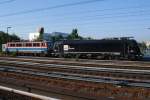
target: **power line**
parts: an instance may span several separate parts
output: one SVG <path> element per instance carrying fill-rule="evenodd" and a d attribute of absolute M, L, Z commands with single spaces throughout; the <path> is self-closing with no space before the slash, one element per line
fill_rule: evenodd
<path fill-rule="evenodd" d="M 60 8 L 74 6 L 86 4 L 97 2 L 104 1 L 106 0 L 85 0 L 87 1 L 83 1 L 72 3 L 63 4 L 49 7 L 35 9 L 27 10 L 19 12 L 11 13 L 3 15 L 0 15 L 0 17 L 6 17 L 10 16 L 19 15 L 31 13 L 39 12 L 49 10 Z"/>
<path fill-rule="evenodd" d="M 77 19 L 84 17 L 84 20 L 92 21 L 95 20 L 93 21 L 98 20 L 106 19 L 115 18 L 121 18 L 132 17 L 144 15 L 150 15 L 149 11 L 150 11 L 150 10 L 140 10 L 140 11 L 125 12 L 124 13 L 120 12 L 122 13 L 108 14 L 100 14 L 92 16 L 84 16 L 80 17 L 82 16 L 78 17 L 79 16 L 73 18 L 78 18 L 74 20 L 72 20 L 76 22 L 81 21 Z M 21 24 L 23 23 L 19 23 L 14 25 L 25 26 L 25 25 L 29 26 L 29 24 L 32 25 L 30 23 L 24 24 L 25 23 Z M 65 19 L 64 18 L 66 17 L 61 17 L 63 16 L 59 17 L 55 20 Z M 35 22 L 41 22 L 42 20 L 41 21 L 37 20 L 39 21 L 32 21 L 32 23 L 38 24 Z M 58 24 L 60 24 L 59 22 Z M 109 16 L 106 16 L 107 15 Z"/>
<path fill-rule="evenodd" d="M 111 8 L 103 9 L 93 10 L 79 11 L 75 13 L 79 13 L 81 14 L 86 13 L 91 13 L 96 12 L 109 11 L 116 10 L 114 11 L 121 10 L 131 9 L 135 8 L 133 9 L 145 8 L 146 6 L 146 8 L 150 6 L 148 5 L 141 6 L 139 5 L 137 6 L 133 6 L 125 7 Z M 51 10 L 50 8 L 54 9 L 55 9 L 56 6 L 53 7 L 55 8 L 52 7 L 42 8 L 30 10 L 19 12 L 11 13 L 3 15 L 0 15 L 0 17 L 8 17 L 6 16 L 10 17 L 8 16 L 20 15 L 30 13 L 34 12 L 33 13 L 42 11 Z M 70 14 L 74 14 L 74 12 L 68 12 L 70 13 L 56 14 L 53 16 L 57 16 L 57 17 L 61 15 L 61 16 L 64 15 Z M 98 0 L 94 1 L 96 2 Z M 14 1 L 16 0 L 12 0 Z M 101 0 L 103 1 L 105 0 Z"/>
<path fill-rule="evenodd" d="M 145 5 L 143 6 L 133 6 L 125 7 L 111 8 L 103 9 L 93 10 L 79 11 L 75 13 L 79 13 L 81 14 L 86 13 L 90 13 L 97 12 L 108 11 L 117 10 L 115 11 L 120 10 L 133 9 L 133 8 L 136 9 L 142 8 L 149 7 L 149 5 Z M 69 14 L 74 14 L 74 12 L 69 12 L 71 13 L 63 13 L 64 15 Z M 59 14 L 55 15 L 57 16 L 61 15 Z"/>
<path fill-rule="evenodd" d="M 110 9 L 112 8 L 108 9 L 110 8 L 106 9 L 94 10 L 84 11 L 80 11 L 83 13 L 89 13 L 92 12 L 90 13 L 95 12 L 100 12 L 98 11 L 102 12 L 101 11 L 111 10 L 115 10 L 120 9 L 118 10 L 122 9 L 122 10 L 130 8 L 144 8 L 140 6 L 136 6 L 132 7 L 133 6 L 129 7 L 125 7 L 127 8 L 122 7 L 113 9 L 114 8 Z M 94 17 L 101 17 L 99 16 L 104 17 L 105 17 L 105 15 L 114 15 L 112 14 L 100 14 L 102 15 L 97 15 Z M 126 13 L 119 13 L 116 15 L 123 14 L 128 14 L 128 12 Z M 89 17 L 93 17 L 91 16 L 85 16 L 86 18 Z M 146 12 L 144 11 L 139 11 L 142 12 Z M 94 1 L 96 2 L 98 0 Z M 148 6 L 143 6 L 146 7 Z M 134 13 L 133 11 L 132 13 Z M 57 17 L 59 17 L 58 15 Z M 77 18 L 79 18 L 78 16 Z M 85 4 L 85 1 L 84 2 Z M 88 2 L 89 4 L 89 1 Z M 78 3 L 79 5 L 79 2 Z M 81 2 L 80 1 L 80 3 L 81 3 Z M 83 3 L 83 2 L 82 1 L 82 3 Z M 72 2 L 72 4 L 73 4 L 73 3 Z M 74 4 L 75 4 L 75 3 L 74 2 Z M 76 4 L 77 4 L 77 3 L 76 2 Z M 79 13 L 80 13 L 81 12 L 79 12 Z M 66 14 L 65 13 L 65 15 L 66 15 Z M 62 19 L 62 16 L 61 17 Z M 84 17 L 84 16 L 83 15 L 83 17 Z M 75 16 L 75 18 L 76 18 L 76 17 Z M 106 17 L 106 18 L 107 18 L 108 17 Z M 111 18 L 111 17 L 110 16 L 110 18 Z M 34 22 L 35 22 L 35 21 L 34 20 Z"/>
<path fill-rule="evenodd" d="M 127 16 L 131 17 L 129 16 L 133 17 L 131 16 L 135 17 L 133 16 L 144 15 L 149 15 L 150 10 L 141 10 L 139 11 L 124 12 L 114 13 L 109 14 L 111 13 L 105 14 L 100 14 L 94 15 L 82 16 L 82 17 L 80 16 L 74 16 L 70 18 L 74 18 L 81 19 L 83 17 L 84 18 L 84 20 L 88 18 L 92 18 L 93 20 L 93 18 L 96 19 L 94 18 L 99 17 L 103 19 L 107 18 L 120 17 L 127 17 L 125 16 L 129 17 Z M 58 18 L 62 19 L 66 18 L 66 17 L 58 16 Z M 74 20 L 77 21 L 79 20 Z M 68 17 L 70 16 L 66 16 Z M 58 20 L 57 18 L 56 20 Z M 108 16 L 107 17 L 107 15 L 108 15 Z M 116 16 L 113 16 L 114 15 Z M 88 20 L 89 20 L 90 19 L 88 19 Z"/>
<path fill-rule="evenodd" d="M 101 19 L 105 19 L 105 18 L 113 18 L 113 17 L 118 17 L 119 19 L 121 17 L 139 16 L 139 14 L 137 15 L 137 14 L 135 15 L 135 13 L 133 11 L 131 15 L 122 15 L 121 16 L 119 14 L 117 16 L 108 16 L 108 17 L 105 17 L 105 16 L 101 15 L 100 16 L 98 15 L 98 16 L 94 16 L 94 17 L 101 17 Z M 92 17 L 91 19 L 88 19 L 88 21 L 98 20 Z M 83 25 L 83 24 L 87 24 L 88 22 L 87 23 L 77 23 L 77 25 Z M 33 11 L 33 12 L 39 12 L 39 11 L 36 11 L 37 9 L 36 10 L 35 9 L 34 10 L 30 10 L 30 11 Z M 26 13 L 32 13 L 32 12 L 26 12 L 26 13 L 24 13 L 22 12 L 22 14 L 26 14 Z M 113 9 L 104 9 L 104 10 L 113 10 Z M 128 13 L 121 13 L 121 14 L 128 14 Z M 45 11 L 43 10 L 40 7 L 41 11 Z M 69 6 L 64 6 L 64 7 L 69 7 Z M 45 9 L 45 10 L 50 10 L 50 9 Z M 103 11 L 103 9 L 98 11 Z M 20 14 L 16 14 L 16 15 L 20 15 L 21 13 Z M 51 7 L 52 9 L 56 9 Z M 126 9 L 126 8 L 122 8 L 122 9 Z M 79 4 L 76 4 L 76 5 L 79 5 Z M 61 7 L 58 7 L 58 8 L 61 8 Z M 13 16 L 13 15 L 10 15 L 10 16 Z M 106 23 L 109 23 L 109 22 L 106 22 Z M 90 2 L 91 0 L 89 0 Z M 97 0 L 95 2 L 99 0 Z M 57 8 L 56 6 L 55 7 Z M 87 17 L 85 16 L 85 17 Z M 93 0 L 92 1 L 93 1 Z M 103 1 L 103 0 L 102 0 Z M 70 5 L 71 6 L 71 5 Z M 137 7 L 138 8 L 138 7 Z M 139 7 L 140 8 L 140 7 Z M 44 8 L 43 8 L 44 9 Z M 119 9 L 119 8 L 118 9 Z M 128 9 L 128 8 L 127 8 Z M 29 11 L 29 10 L 28 10 Z M 92 12 L 92 11 L 91 11 Z M 142 12 L 143 12 L 143 11 Z M 108 14 L 109 15 L 109 14 Z M 111 15 L 111 14 L 110 14 Z M 1 17 L 1 16 L 0 16 Z M 103 16 L 103 17 L 102 16 Z M 99 20 L 99 19 L 98 19 Z M 59 23 L 58 23 L 59 24 Z M 28 25 L 29 26 L 29 25 Z M 69 26 L 69 25 L 68 25 Z"/>
<path fill-rule="evenodd" d="M 109 10 L 107 11 L 116 10 L 117 12 L 117 9 L 122 10 L 129 9 L 130 7 L 124 8 L 125 7 L 120 7 L 122 8 L 118 8 L 112 9 L 114 8 L 110 9 L 112 8 L 108 9 L 104 9 L 94 10 L 83 11 L 79 11 L 75 13 L 77 15 L 77 13 L 81 14 L 85 13 L 86 14 L 98 12 L 106 11 Z M 62 14 L 50 15 L 53 16 L 57 16 L 54 18 L 58 17 L 56 18 L 61 18 L 62 19 L 66 18 L 66 16 L 65 18 L 66 14 L 68 18 L 71 17 L 67 15 L 69 15 L 74 14 L 74 12 L 69 12 L 71 13 L 63 13 L 63 16 Z M 138 11 L 127 12 L 129 11 L 125 12 L 127 13 L 122 12 L 118 13 L 114 13 L 118 15 L 119 14 L 126 14 L 133 13 L 131 14 L 136 13 L 140 13 L 138 12 L 142 13 L 145 12 L 149 12 L 149 10 L 142 10 Z M 95 16 L 104 16 L 105 18 L 105 15 L 113 15 L 113 13 L 109 14 L 111 13 L 107 14 L 103 14 L 97 15 Z M 140 6 L 133 6 L 135 7 L 131 7 L 131 8 L 144 8 Z M 78 15 L 77 17 L 75 16 L 74 16 L 70 18 L 80 18 L 82 17 Z M 82 16 L 87 18 L 88 17 L 92 17 L 90 16 Z M 42 15 L 41 18 L 43 18 Z M 143 6 L 146 7 L 148 6 Z M 91 15 L 94 16 L 96 15 Z"/>
<path fill-rule="evenodd" d="M 4 4 L 14 2 L 16 0 L 4 0 L 6 1 L 1 1 L 0 4 Z"/>
<path fill-rule="evenodd" d="M 97 21 L 96 19 L 85 21 L 83 22 L 74 23 L 74 24 L 65 24 L 65 25 L 63 25 L 63 27 L 66 27 L 67 28 L 70 27 L 70 26 L 73 27 L 73 25 L 75 26 L 79 26 L 79 25 L 95 25 L 91 23 L 96 23 L 92 21 Z M 25 28 L 25 29 L 30 29 L 30 28 L 33 29 L 33 26 L 35 27 L 36 26 L 38 27 L 39 25 L 36 24 L 35 25 L 34 24 L 32 26 L 31 25 L 29 26 L 29 25 L 24 26 L 23 28 Z M 134 19 L 134 20 L 133 19 L 130 21 L 131 22 L 131 21 L 141 22 L 146 20 L 150 20 L 150 18 L 147 18 L 147 19 Z M 130 20 L 116 20 L 116 22 L 115 23 L 122 23 L 122 22 L 126 22 Z M 100 25 L 103 25 L 103 24 L 110 24 L 111 23 L 114 23 L 110 21 L 105 21 L 105 22 L 103 22 Z M 62 26 L 61 23 L 60 24 L 59 23 L 54 25 L 55 27 L 59 27 Z M 125 16 L 126 17 L 126 16 Z M 59 24 L 59 25 L 58 25 Z M 27 26 L 27 27 L 26 27 Z"/>
<path fill-rule="evenodd" d="M 83 14 L 82 13 L 88 13 L 88 14 L 93 12 L 101 12 L 101 11 L 105 11 L 105 10 L 116 10 L 119 9 L 119 10 L 121 9 L 124 10 L 124 9 L 128 9 L 128 8 L 144 8 L 140 6 L 133 6 L 134 7 L 130 6 L 130 7 L 126 7 L 127 8 L 121 7 L 121 8 L 115 8 L 115 9 L 112 8 L 112 9 L 110 8 L 110 9 L 88 10 L 88 11 L 80 11 L 79 13 Z M 127 13 L 121 12 L 121 13 L 115 13 L 115 15 L 124 15 L 124 14 L 129 14 L 132 13 L 133 14 L 141 12 L 140 13 L 149 12 L 149 10 L 140 10 L 140 11 L 125 12 Z M 103 20 L 103 16 L 105 20 L 105 15 L 114 15 L 113 13 L 112 14 L 98 14 L 98 15 L 94 15 L 94 17 L 102 17 Z M 64 18 L 67 18 L 65 16 L 63 17 L 61 14 L 57 14 L 56 18 L 57 17 L 57 19 L 56 20 L 64 19 Z M 70 18 L 81 18 L 81 16 L 74 16 Z M 85 18 L 91 18 L 93 15 L 92 16 L 90 15 L 90 16 L 82 16 L 82 17 L 85 17 Z M 35 21 L 32 21 L 32 22 L 38 22 L 36 20 Z M 145 5 L 144 7 L 148 7 Z M 111 16 L 110 18 L 113 17 Z M 60 17 L 59 15 L 61 15 Z M 67 16 L 68 18 L 69 16 Z M 66 15 L 66 14 L 63 14 Z M 81 12 L 83 12 L 81 13 Z M 106 17 L 107 18 L 107 16 Z M 54 15 L 55 16 L 55 15 Z M 109 16 L 108 17 L 109 17 Z M 39 18 L 39 17 L 38 17 Z M 42 18 L 43 18 L 43 17 Z M 31 21 L 30 22 L 31 22 Z M 19 25 L 20 25 L 20 24 Z"/>

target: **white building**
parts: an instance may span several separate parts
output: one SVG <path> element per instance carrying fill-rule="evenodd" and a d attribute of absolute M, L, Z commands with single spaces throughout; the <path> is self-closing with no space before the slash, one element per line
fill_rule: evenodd
<path fill-rule="evenodd" d="M 52 39 L 49 37 L 53 36 L 56 36 L 61 35 L 65 38 L 69 35 L 67 33 L 57 32 L 53 32 L 51 33 L 44 33 L 43 35 L 43 39 L 47 41 L 50 41 Z M 40 35 L 40 33 L 38 32 L 34 32 L 36 33 L 29 33 L 29 40 L 32 41 L 36 40 Z"/>
<path fill-rule="evenodd" d="M 145 42 L 146 46 L 150 48 L 150 41 L 147 41 Z"/>
<path fill-rule="evenodd" d="M 34 33 L 29 33 L 29 41 L 33 41 L 37 39 L 39 37 L 40 33 L 36 32 Z"/>

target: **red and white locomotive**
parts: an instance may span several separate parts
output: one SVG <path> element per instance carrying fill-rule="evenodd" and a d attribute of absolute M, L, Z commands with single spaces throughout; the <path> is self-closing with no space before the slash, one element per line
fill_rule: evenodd
<path fill-rule="evenodd" d="M 8 52 L 6 53 L 15 52 L 20 55 L 39 55 L 44 56 L 48 54 L 52 47 L 52 42 L 49 42 L 45 41 L 47 42 L 41 41 L 43 42 L 9 42 L 5 44 L 3 44 L 2 48 L 3 52 Z"/>

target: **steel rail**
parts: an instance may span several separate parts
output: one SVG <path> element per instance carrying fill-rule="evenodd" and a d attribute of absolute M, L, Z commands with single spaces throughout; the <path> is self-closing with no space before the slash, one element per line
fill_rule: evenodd
<path fill-rule="evenodd" d="M 50 72 L 46 73 L 44 72 L 40 72 L 28 70 L 23 69 L 23 70 L 15 68 L 9 68 L 5 69 L 7 68 L 5 67 L 2 68 L 1 66 L 0 71 L 3 72 L 9 72 L 18 73 L 30 75 L 37 76 L 39 76 L 51 78 L 59 78 L 71 80 L 85 81 L 89 82 L 104 83 L 109 83 L 117 85 L 124 84 L 128 85 L 126 86 L 142 87 L 146 88 L 150 88 L 150 81 L 142 82 L 135 82 L 134 80 L 130 81 L 123 79 L 119 79 L 121 80 L 117 79 L 109 78 L 110 79 L 106 78 L 96 77 L 95 76 L 85 75 L 72 74 L 68 73 L 56 72 Z"/>
<path fill-rule="evenodd" d="M 81 70 L 86 71 L 101 72 L 114 72 L 118 73 L 116 72 L 121 73 L 136 74 L 150 75 L 150 70 L 145 70 L 131 69 L 116 68 L 107 68 L 100 66 L 102 67 L 96 67 L 98 66 L 93 67 L 79 66 L 68 65 L 54 64 L 42 64 L 41 66 L 41 63 L 37 63 L 25 62 L 15 61 L 11 61 L 7 62 L 6 60 L 0 60 L 0 63 L 4 63 L 5 62 L 10 64 L 14 63 L 13 64 L 23 65 L 23 66 L 27 65 L 28 66 L 33 66 L 31 67 L 36 66 L 41 67 L 56 68 L 62 68 L 67 69 L 65 68 L 70 69 Z"/>
<path fill-rule="evenodd" d="M 15 89 L 2 86 L 0 86 L 0 90 L 2 90 L 14 93 L 19 94 L 25 96 L 36 98 L 42 100 L 60 100 L 58 99 L 52 98 L 44 96 L 31 93 L 22 91 Z"/>
<path fill-rule="evenodd" d="M 34 59 L 38 60 L 36 59 L 49 60 L 54 60 L 67 61 L 73 61 L 77 59 L 74 58 L 75 59 L 65 58 L 61 58 L 47 57 L 35 57 L 29 56 L 31 57 L 27 56 L 16 56 L 18 57 L 13 58 L 15 57 L 11 58 L 13 57 L 8 57 L 6 58 L 17 59 L 23 58 L 26 59 Z M 78 59 L 80 61 L 85 61 L 98 62 L 108 62 L 106 63 L 111 62 L 117 62 L 130 63 L 137 63 L 150 64 L 149 62 L 145 61 L 136 61 L 122 60 L 103 60 L 89 59 Z"/>
<path fill-rule="evenodd" d="M 86 61 L 82 60 L 76 61 L 68 59 L 54 58 L 49 58 L 45 57 L 47 58 L 39 57 L 38 58 L 36 57 L 27 58 L 23 59 L 23 57 L 14 58 L 8 57 L 9 58 L 6 57 L 2 58 L 0 57 L 2 59 L 6 58 L 8 60 L 13 60 L 11 59 L 16 60 L 25 60 L 40 61 L 48 61 L 46 62 L 51 61 L 55 61 L 64 62 L 68 62 L 68 60 L 70 64 L 70 62 L 73 63 L 79 63 L 83 64 L 83 62 L 87 64 L 95 64 L 96 63 L 106 65 L 118 65 L 127 66 L 131 66 L 142 67 L 141 64 L 143 64 L 145 65 L 143 66 L 150 67 L 150 63 L 149 62 L 137 61 L 125 61 L 111 60 L 84 60 Z M 31 59 L 32 58 L 34 59 Z"/>

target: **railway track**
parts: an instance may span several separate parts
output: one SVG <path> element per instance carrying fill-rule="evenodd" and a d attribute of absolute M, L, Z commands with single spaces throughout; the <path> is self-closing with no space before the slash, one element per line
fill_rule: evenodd
<path fill-rule="evenodd" d="M 55 58 L 44 58 L 40 59 L 39 57 L 23 58 L 22 57 L 20 58 L 5 57 L 3 58 L 0 57 L 0 59 L 14 60 L 21 61 L 35 62 L 46 63 L 60 64 L 69 65 L 76 65 L 91 66 L 102 66 L 102 65 L 106 67 L 114 67 L 115 65 L 115 69 L 118 65 L 118 68 L 122 68 L 137 69 L 149 69 L 150 67 L 150 62 L 136 61 L 126 61 L 110 60 L 81 60 L 77 61 L 68 59 L 66 60 L 67 59 Z"/>
<path fill-rule="evenodd" d="M 35 60 L 39 61 L 37 60 L 42 61 L 52 61 L 67 62 L 74 62 L 83 63 L 81 62 L 86 63 L 103 63 L 118 64 L 122 64 L 129 65 L 131 64 L 136 65 L 134 64 L 138 65 L 141 65 L 142 67 L 142 63 L 144 65 L 149 65 L 150 63 L 150 62 L 146 61 L 132 61 L 118 60 L 102 60 L 88 59 L 81 59 L 67 58 L 57 58 L 43 57 L 0 57 L 0 59 L 6 59 L 10 60 L 8 59 L 19 60 L 23 59 L 26 60 Z"/>
<path fill-rule="evenodd" d="M 25 74 L 39 76 L 41 76 L 53 78 L 59 78 L 72 80 L 85 81 L 89 82 L 102 83 L 109 83 L 117 85 L 121 84 L 122 82 L 126 81 L 127 83 L 126 85 L 130 86 L 139 87 L 150 88 L 150 80 L 145 80 L 141 81 L 137 80 L 131 80 L 127 79 L 129 80 L 126 79 L 126 80 L 122 78 L 118 79 L 111 77 L 100 77 L 91 75 L 73 74 L 69 73 L 55 72 L 46 72 L 48 73 L 38 71 L 36 70 L 27 69 L 23 68 L 9 67 L 0 67 L 0 71 L 3 72 L 11 72 Z"/>
<path fill-rule="evenodd" d="M 58 72 L 60 73 L 53 72 L 49 73 L 39 72 L 27 69 L 11 68 L 1 67 L 0 70 L 0 82 L 3 82 L 9 84 L 20 85 L 29 88 L 29 90 L 30 92 L 32 88 L 34 88 L 47 91 L 51 91 L 55 90 L 55 92 L 61 91 L 61 93 L 66 93 L 66 91 L 68 91 L 70 95 L 75 95 L 74 93 L 79 96 L 81 96 L 82 93 L 82 96 L 88 98 L 93 99 L 95 100 L 96 98 L 107 97 L 111 100 L 144 100 L 149 100 L 150 98 L 150 89 L 146 87 L 144 88 L 142 85 L 142 88 L 138 86 L 139 87 L 135 87 L 135 84 L 138 85 L 140 84 L 145 86 L 147 85 L 142 83 L 131 83 L 130 81 L 130 85 L 126 86 L 121 86 L 121 87 L 117 85 L 119 81 L 120 80 L 109 80 L 98 77 L 88 76 L 82 75 L 84 76 L 72 74 L 68 73 L 69 74 L 63 73 Z M 110 99 L 109 97 L 113 98 L 115 99 Z"/>
<path fill-rule="evenodd" d="M 101 66 L 102 67 L 91 66 L 93 67 L 79 66 L 68 65 L 56 64 L 50 64 L 38 63 L 40 62 L 36 63 L 31 62 L 33 61 L 28 62 L 14 61 L 0 60 L 1 65 L 5 65 L 6 67 L 6 65 L 10 66 L 10 65 L 21 68 L 26 68 L 38 71 L 41 71 L 46 73 L 49 72 L 58 72 L 69 73 L 83 75 L 90 75 L 106 78 L 107 76 L 107 80 L 111 80 L 112 78 L 117 80 L 117 79 L 130 81 L 135 80 L 141 82 L 143 82 L 144 79 L 146 83 L 146 79 L 148 82 L 150 78 L 150 71 L 148 70 L 129 69 L 115 68 L 110 68 L 106 67 L 108 68 Z"/>
<path fill-rule="evenodd" d="M 131 69 L 123 69 L 113 68 L 97 67 L 89 67 L 83 66 L 85 67 L 81 66 L 73 66 L 67 65 L 51 64 L 42 64 L 41 66 L 41 63 L 36 63 L 26 62 L 10 61 L 8 62 L 10 63 L 5 63 L 5 60 L 1 60 L 1 62 L 0 60 L 1 64 L 11 65 L 15 65 L 21 67 L 28 66 L 30 66 L 26 68 L 41 69 L 47 68 L 46 69 L 46 71 L 48 71 L 47 69 L 51 70 L 52 68 L 55 69 L 68 69 L 69 71 L 74 70 L 84 72 L 92 72 L 90 73 L 95 72 L 93 73 L 102 72 L 116 73 L 120 73 L 124 74 L 122 73 L 131 74 L 135 74 L 146 75 L 144 76 L 148 75 L 149 76 L 150 72 L 149 70 L 145 70 Z M 150 77 L 147 77 L 149 78 L 150 78 Z"/>
<path fill-rule="evenodd" d="M 106 63 L 111 62 L 118 62 L 129 63 L 133 64 L 131 63 L 141 63 L 145 64 L 146 63 L 150 63 L 147 61 L 143 61 L 145 60 L 140 61 L 136 61 L 124 60 L 104 60 L 90 59 L 81 59 L 77 58 L 79 59 L 73 58 L 61 58 L 47 57 L 39 57 L 25 56 L 17 56 L 16 58 L 30 59 L 35 59 L 48 60 L 53 60 L 66 61 L 73 61 L 77 60 L 81 62 L 88 62 L 86 61 L 91 62 L 108 62 Z"/>
<path fill-rule="evenodd" d="M 97 98 L 98 97 L 111 97 L 116 99 L 114 100 L 149 100 L 150 98 L 150 71 L 148 65 L 144 66 L 138 65 L 139 69 L 134 66 L 135 68 L 131 66 L 129 66 L 133 68 L 128 68 L 126 64 L 123 68 L 120 64 L 107 64 L 103 62 L 103 64 L 92 64 L 88 63 L 84 64 L 84 62 L 78 62 L 80 63 L 73 61 L 70 62 L 66 61 L 45 60 L 35 59 L 28 59 L 4 58 L 0 58 L 0 82 L 4 82 L 5 83 L 18 85 L 19 82 L 21 86 L 25 86 L 29 88 L 37 88 L 43 90 L 48 90 L 46 91 L 55 90 L 60 91 L 62 94 L 62 91 L 70 91 L 65 94 L 71 93 L 73 94 L 70 95 L 75 95 L 72 93 L 77 92 L 75 96 L 80 96 L 80 94 L 84 94 L 83 97 L 89 96 Z"/>
<path fill-rule="evenodd" d="M 22 91 L 11 88 L 6 87 L 2 86 L 0 86 L 0 100 L 60 100 L 58 99 L 48 97 L 35 94 Z"/>
<path fill-rule="evenodd" d="M 7 69 L 17 68 L 21 70 L 32 70 L 39 71 L 45 73 L 49 73 L 53 72 L 60 73 L 73 73 L 71 74 L 75 75 L 79 74 L 78 75 L 87 77 L 88 76 L 94 76 L 93 79 L 94 79 L 96 75 L 96 78 L 103 78 L 105 80 L 117 80 L 121 82 L 121 81 L 125 80 L 127 84 L 127 82 L 136 82 L 149 83 L 150 75 L 150 71 L 148 70 L 129 69 L 108 68 L 98 67 L 75 66 L 66 65 L 54 64 L 42 64 L 41 66 L 41 63 L 22 62 L 18 61 L 8 61 L 10 62 L 6 64 L 5 62 L 7 61 L 3 60 L 0 60 L 1 65 L 3 62 L 5 66 L 6 65 L 12 65 L 17 67 L 3 67 L 3 70 L 4 68 L 7 72 Z M 147 83 L 145 86 L 149 87 Z M 138 85 L 141 86 L 143 85 Z M 144 85 L 143 86 L 144 88 Z"/>
<path fill-rule="evenodd" d="M 62 68 L 69 68 L 67 69 L 71 68 L 83 70 L 88 70 L 88 69 L 92 71 L 96 71 L 94 72 L 99 71 L 104 71 L 113 72 L 132 73 L 145 74 L 149 74 L 150 72 L 149 70 L 145 70 L 131 69 L 126 69 L 128 68 L 124 69 L 122 68 L 118 68 L 119 66 L 112 65 L 115 67 L 116 68 L 111 68 L 112 64 L 111 66 L 110 64 L 110 69 L 108 65 L 107 69 L 105 65 L 97 66 L 92 66 L 92 67 L 84 65 L 85 66 L 81 65 L 82 66 L 76 65 L 71 65 L 57 64 L 52 64 L 54 63 L 50 64 L 46 64 L 37 62 L 27 62 L 15 61 L 1 60 L 0 59 L 1 64 L 11 64 L 22 65 L 26 65 L 30 66 L 28 65 L 34 65 L 32 66 L 38 65 L 39 67 L 42 66 L 44 67 L 45 65 L 45 67 L 48 66 L 51 68 L 51 67 Z"/>
<path fill-rule="evenodd" d="M 44 60 L 51 60 L 66 61 L 73 61 L 84 62 L 84 63 L 88 62 L 93 63 L 91 62 L 96 63 L 113 63 L 128 64 L 136 64 L 134 63 L 141 64 L 147 64 L 145 65 L 150 64 L 148 61 L 136 61 L 122 60 L 103 60 L 89 59 L 83 59 L 69 58 L 57 58 L 43 57 L 26 57 L 18 56 L 20 57 L 15 57 L 18 58 L 29 59 Z"/>

